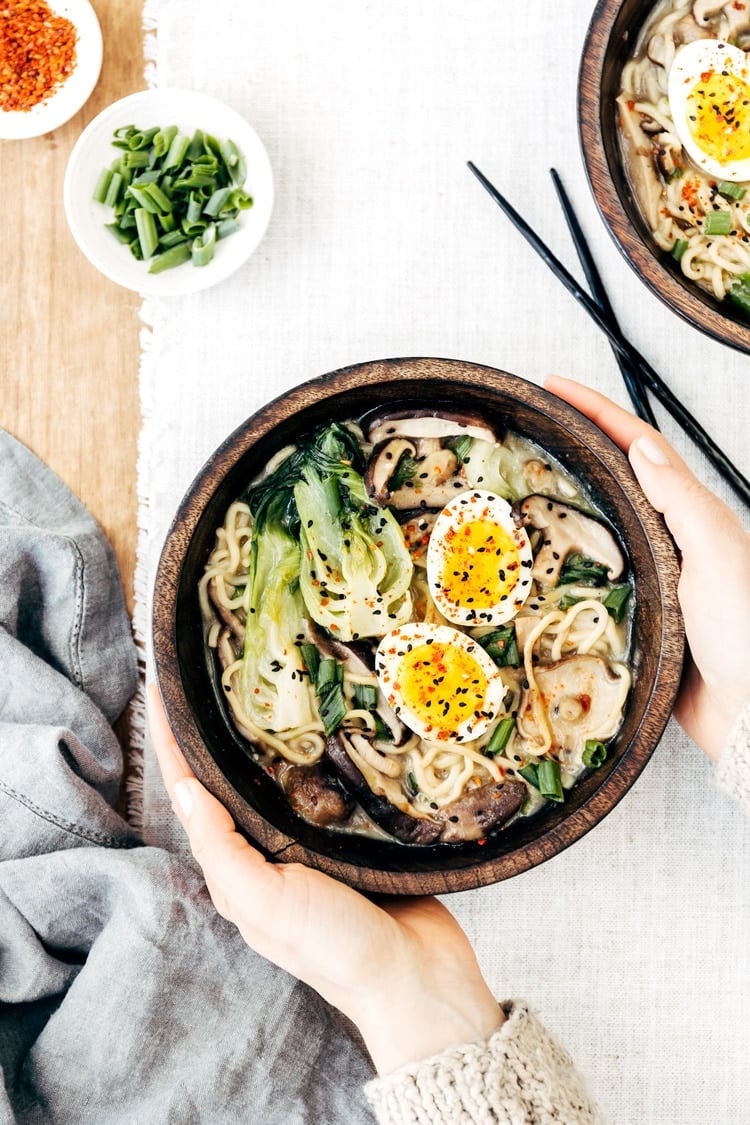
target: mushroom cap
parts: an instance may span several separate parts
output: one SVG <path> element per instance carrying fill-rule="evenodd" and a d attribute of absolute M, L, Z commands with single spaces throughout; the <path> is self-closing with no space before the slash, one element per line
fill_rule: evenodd
<path fill-rule="evenodd" d="M 408 411 L 403 410 L 396 412 L 378 410 L 371 413 L 362 422 L 363 428 L 369 441 L 376 444 L 394 437 L 441 439 L 465 435 L 492 442 L 497 440 L 496 434 L 479 415 L 469 413 L 437 412 L 426 409 L 416 409 Z"/>
<path fill-rule="evenodd" d="M 618 731 L 631 683 L 630 671 L 622 664 L 611 665 L 600 657 L 589 654 L 581 654 L 568 657 L 547 666 L 538 665 L 534 672 L 539 695 L 548 718 L 553 738 L 553 749 L 582 752 L 588 739 L 608 739 Z M 532 743 L 541 741 L 541 731 L 537 721 L 532 688 L 523 691 L 519 705 L 517 728 L 522 738 Z"/>
<path fill-rule="evenodd" d="M 557 584 L 566 558 L 571 552 L 577 552 L 606 566 L 611 581 L 618 580 L 625 568 L 625 557 L 611 530 L 602 522 L 572 506 L 539 494 L 533 494 L 521 502 L 519 510 L 523 523 L 543 531 L 542 544 L 535 557 L 531 575 L 539 584 L 549 587 Z"/>

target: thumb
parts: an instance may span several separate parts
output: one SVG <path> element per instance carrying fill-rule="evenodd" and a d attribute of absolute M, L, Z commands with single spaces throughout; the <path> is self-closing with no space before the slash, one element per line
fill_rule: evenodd
<path fill-rule="evenodd" d="M 672 452 L 671 448 L 650 434 L 644 434 L 630 445 L 629 456 L 634 472 L 648 500 L 662 514 L 685 560 L 693 564 L 705 557 L 715 559 L 716 543 L 739 529 L 739 523 L 734 513 L 702 484 Z"/>

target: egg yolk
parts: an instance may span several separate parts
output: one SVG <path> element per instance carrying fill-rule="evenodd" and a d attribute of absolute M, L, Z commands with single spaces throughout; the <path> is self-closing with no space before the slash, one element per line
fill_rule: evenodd
<path fill-rule="evenodd" d="M 697 144 L 706 155 L 720 163 L 725 163 L 750 158 L 750 85 L 729 71 L 709 71 L 702 74 L 699 81 L 690 92 L 687 98 L 687 114 L 690 131 Z"/>
<path fill-rule="evenodd" d="M 497 523 L 483 518 L 459 526 L 446 535 L 441 584 L 445 597 L 455 604 L 480 609 L 493 607 L 507 598 L 516 586 L 519 576 L 519 559 L 517 549 L 510 535 Z"/>
<path fill-rule="evenodd" d="M 434 642 L 416 645 L 403 656 L 400 664 L 397 687 L 404 704 L 425 724 L 434 727 L 436 739 L 454 737 L 458 728 L 484 708 L 488 684 L 487 676 L 470 652 L 457 645 Z"/>

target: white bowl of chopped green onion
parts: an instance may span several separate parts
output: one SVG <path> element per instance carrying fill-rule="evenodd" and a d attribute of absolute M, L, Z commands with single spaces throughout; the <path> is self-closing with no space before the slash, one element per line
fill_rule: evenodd
<path fill-rule="evenodd" d="M 128 96 L 105 109 L 84 129 L 69 158 L 64 185 L 64 203 L 67 220 L 78 246 L 91 263 L 109 279 L 144 296 L 172 296 L 199 291 L 226 279 L 248 259 L 262 240 L 273 208 L 273 175 L 267 152 L 255 130 L 240 114 L 216 98 L 191 90 L 153 89 Z"/>

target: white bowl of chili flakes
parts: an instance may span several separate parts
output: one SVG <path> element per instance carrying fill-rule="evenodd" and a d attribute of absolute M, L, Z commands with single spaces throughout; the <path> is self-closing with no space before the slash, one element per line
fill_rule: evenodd
<path fill-rule="evenodd" d="M 87 101 L 97 82 L 102 65 L 102 34 L 95 12 L 88 0 L 6 0 L 0 13 L 0 139 L 26 139 L 48 133 L 66 123 Z"/>

